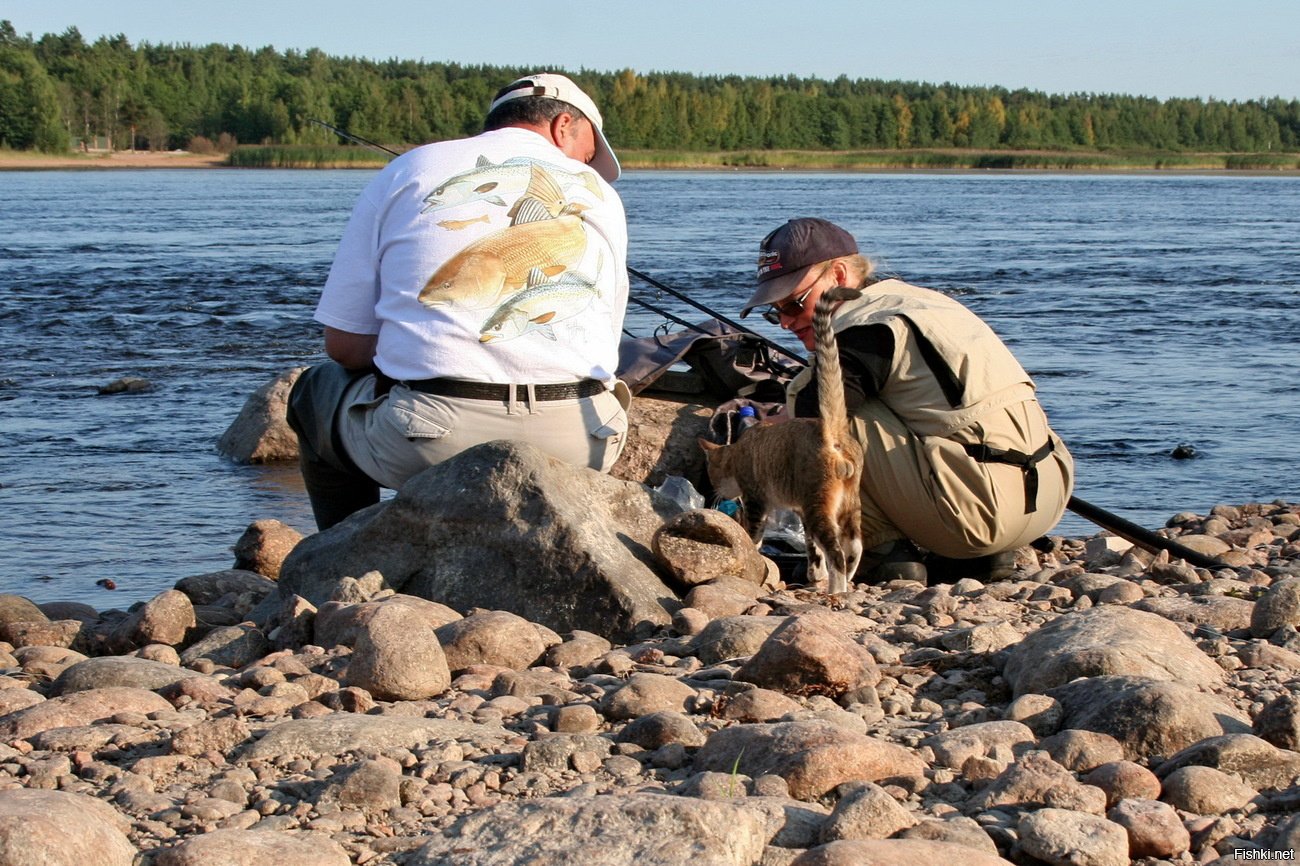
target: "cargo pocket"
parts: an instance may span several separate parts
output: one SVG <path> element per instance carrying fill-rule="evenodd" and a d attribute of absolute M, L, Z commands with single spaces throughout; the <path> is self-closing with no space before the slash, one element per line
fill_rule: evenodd
<path fill-rule="evenodd" d="M 592 451 L 589 466 L 603 472 L 608 472 L 621 454 L 626 444 L 629 426 L 628 421 L 628 410 L 631 400 L 631 392 L 623 381 L 617 380 L 612 393 L 615 399 L 611 401 L 607 399 L 594 401 L 599 404 L 599 410 L 596 416 L 596 423 L 588 434 L 596 441 L 592 443 Z"/>
<path fill-rule="evenodd" d="M 391 422 L 402 436 L 411 441 L 440 439 L 447 435 L 454 426 L 452 413 L 439 401 L 390 396 L 388 408 Z"/>

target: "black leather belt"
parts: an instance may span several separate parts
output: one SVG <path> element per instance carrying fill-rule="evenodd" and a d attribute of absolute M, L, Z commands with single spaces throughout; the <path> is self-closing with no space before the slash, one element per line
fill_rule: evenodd
<path fill-rule="evenodd" d="M 980 462 L 991 463 L 1001 463 L 1021 467 L 1024 476 L 1025 514 L 1036 512 L 1039 481 L 1037 464 L 1053 452 L 1055 445 L 1054 439 L 1049 437 L 1048 441 L 1031 455 L 1012 449 L 1000 449 L 982 444 L 965 444 L 963 447 L 972 458 Z"/>
<path fill-rule="evenodd" d="M 511 385 L 475 382 L 443 378 L 407 381 L 401 383 L 416 392 L 457 398 L 508 402 Z M 553 401 L 588 398 L 607 390 L 600 380 L 586 379 L 576 382 L 532 385 L 532 392 L 537 401 Z M 527 400 L 529 385 L 518 384 L 514 386 L 516 400 Z"/>

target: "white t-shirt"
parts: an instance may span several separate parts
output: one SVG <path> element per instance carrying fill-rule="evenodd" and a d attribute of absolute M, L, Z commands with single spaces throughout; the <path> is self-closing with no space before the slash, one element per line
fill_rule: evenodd
<path fill-rule="evenodd" d="M 397 381 L 442 377 L 493 383 L 550 383 L 592 378 L 612 383 L 617 366 L 618 346 L 628 294 L 626 263 L 627 232 L 623 205 L 617 193 L 589 167 L 569 157 L 536 132 L 509 127 L 465 139 L 424 145 L 395 159 L 363 190 L 344 232 L 314 317 L 319 323 L 352 333 L 378 335 L 376 366 Z"/>

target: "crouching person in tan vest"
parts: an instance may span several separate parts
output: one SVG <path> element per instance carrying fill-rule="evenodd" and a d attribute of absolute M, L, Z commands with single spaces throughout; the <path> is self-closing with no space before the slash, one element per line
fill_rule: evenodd
<path fill-rule="evenodd" d="M 893 279 L 877 281 L 851 234 L 824 219 L 793 219 L 767 236 L 760 245 L 757 289 L 741 314 L 766 305 L 765 318 L 796 335 L 811 350 L 813 346 L 812 314 L 820 294 L 838 285 L 863 289 L 862 298 L 841 302 L 832 320 L 839 347 L 854 435 L 865 449 L 862 495 L 863 564 L 856 579 L 873 583 L 903 577 L 942 582 L 968 576 L 989 581 L 1010 574 L 1015 549 L 1047 533 L 1060 520 L 1073 487 L 1072 456 L 1050 427 L 1035 394 L 1035 384 L 991 328 L 963 305 L 941 293 Z M 816 370 L 810 366 L 788 388 L 788 407 L 793 416 L 816 416 Z"/>

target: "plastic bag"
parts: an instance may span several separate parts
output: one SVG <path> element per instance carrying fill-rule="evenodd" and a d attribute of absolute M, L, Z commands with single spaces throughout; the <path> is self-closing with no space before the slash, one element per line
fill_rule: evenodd
<path fill-rule="evenodd" d="M 685 510 L 691 510 L 703 508 L 705 504 L 705 499 L 695 488 L 689 480 L 680 476 L 667 476 L 661 484 L 652 489 L 668 497 Z"/>

